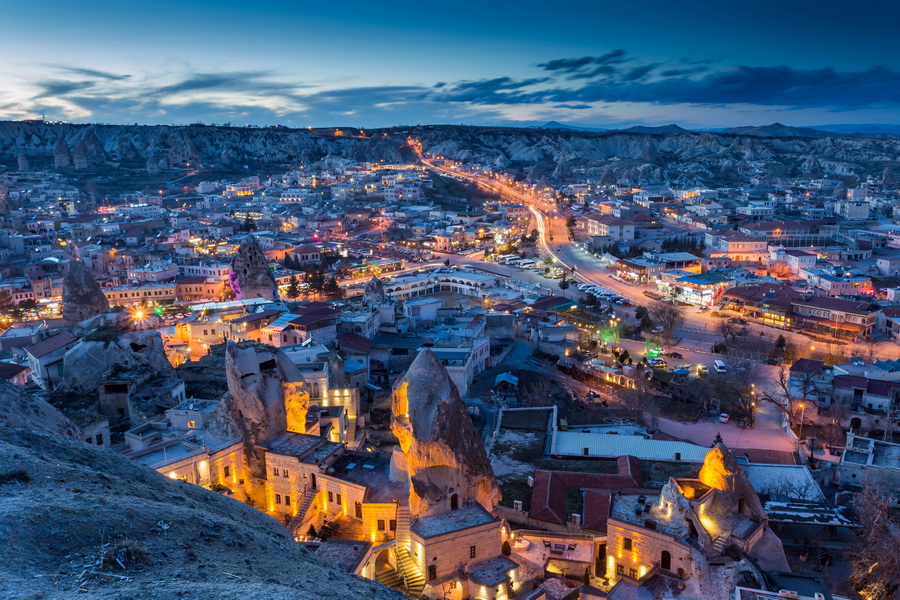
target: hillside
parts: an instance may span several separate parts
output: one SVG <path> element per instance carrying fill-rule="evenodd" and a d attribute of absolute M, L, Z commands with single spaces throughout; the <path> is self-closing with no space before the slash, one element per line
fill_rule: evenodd
<path fill-rule="evenodd" d="M 124 166 L 142 168 L 150 162 L 179 167 L 197 163 L 206 168 L 217 166 L 319 164 L 340 165 L 342 161 L 409 161 L 412 156 L 405 144 L 407 135 L 419 137 L 427 151 L 465 163 L 472 162 L 517 172 L 535 181 L 544 176 L 558 184 L 601 176 L 608 168 L 619 184 L 732 185 L 749 182 L 753 177 L 833 177 L 852 181 L 880 175 L 886 167 L 900 166 L 900 139 L 854 137 L 780 125 L 715 132 L 692 132 L 673 125 L 659 128 L 634 128 L 630 131 L 583 131 L 572 129 L 537 129 L 502 127 L 428 126 L 368 132 L 371 137 L 354 137 L 349 130 L 333 136 L 331 131 L 210 126 L 141 126 L 53 124 L 24 122 L 0 122 L 0 157 L 9 161 L 22 154 L 34 165 L 51 166 L 57 153 L 69 158 L 73 175 L 83 168 L 101 172 Z"/>
<path fill-rule="evenodd" d="M 42 432 L 15 427 L 0 420 L 0 597 L 7 599 L 87 599 L 219 600 L 255 598 L 295 600 L 366 598 L 370 600 L 392 600 L 404 597 L 376 583 L 350 575 L 324 562 L 292 541 L 280 523 L 247 505 L 202 488 L 165 477 L 114 452 Z M 9 384 L 1 383 L 0 404 L 10 402 Z M 0 418 L 10 409 L 0 407 Z"/>

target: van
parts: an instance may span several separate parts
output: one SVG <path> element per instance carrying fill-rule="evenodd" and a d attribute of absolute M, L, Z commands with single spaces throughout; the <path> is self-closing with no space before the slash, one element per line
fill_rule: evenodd
<path fill-rule="evenodd" d="M 714 368 L 717 373 L 727 373 L 727 368 L 725 364 L 722 360 L 715 360 L 714 363 Z"/>

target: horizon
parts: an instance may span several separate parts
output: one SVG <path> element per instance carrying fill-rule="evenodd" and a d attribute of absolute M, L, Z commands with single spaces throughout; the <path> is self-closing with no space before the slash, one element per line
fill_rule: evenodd
<path fill-rule="evenodd" d="M 536 1 L 484 5 L 465 0 L 448 7 L 421 6 L 406 0 L 375 6 L 356 0 L 336 6 L 270 0 L 254 5 L 206 0 L 175 4 L 172 0 L 124 5 L 106 0 L 90 0 L 76 5 L 50 0 L 40 7 L 11 5 L 5 12 L 13 26 L 5 37 L 6 56 L 0 70 L 7 84 L 0 94 L 0 119 L 33 119 L 44 115 L 51 121 L 159 124 L 189 124 L 197 121 L 301 128 L 336 122 L 338 127 L 383 128 L 415 123 L 529 127 L 554 120 L 571 126 L 615 129 L 676 123 L 689 130 L 786 123 L 799 128 L 824 124 L 897 125 L 900 121 L 900 42 L 887 24 L 900 19 L 900 7 L 864 0 L 853 12 L 830 0 L 809 11 L 799 3 L 759 2 L 750 10 L 698 0 L 690 11 L 660 0 L 632 6 L 565 0 L 551 9 Z"/>

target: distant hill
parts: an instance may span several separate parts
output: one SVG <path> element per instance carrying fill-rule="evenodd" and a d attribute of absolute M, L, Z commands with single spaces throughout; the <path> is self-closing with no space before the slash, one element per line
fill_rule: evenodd
<path fill-rule="evenodd" d="M 676 124 L 667 124 L 669 125 L 655 126 L 635 126 L 625 129 L 620 130 L 620 131 L 632 133 L 646 133 L 650 134 L 669 133 L 687 133 L 689 130 L 683 128 Z"/>
<path fill-rule="evenodd" d="M 780 123 L 775 123 L 765 126 L 752 126 L 727 128 L 720 132 L 727 134 L 756 136 L 759 137 L 836 137 L 836 133 L 817 129 L 787 126 Z"/>
<path fill-rule="evenodd" d="M 893 125 L 887 124 L 834 124 L 830 125 L 815 126 L 814 129 L 840 134 L 853 135 L 880 136 L 900 136 L 900 124 Z"/>
<path fill-rule="evenodd" d="M 545 129 L 561 129 L 577 131 L 606 131 L 607 129 L 603 128 L 573 125 L 563 123 L 556 121 L 551 121 L 539 127 Z"/>

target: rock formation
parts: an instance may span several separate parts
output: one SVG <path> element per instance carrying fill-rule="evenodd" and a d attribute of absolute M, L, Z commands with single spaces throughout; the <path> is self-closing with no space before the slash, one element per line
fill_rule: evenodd
<path fill-rule="evenodd" d="M 63 307 L 63 317 L 67 326 L 73 326 L 104 311 L 109 307 L 109 303 L 95 279 L 82 262 L 78 261 L 72 261 L 64 278 L 62 295 Z"/>
<path fill-rule="evenodd" d="M 364 302 L 367 306 L 376 306 L 385 302 L 387 298 L 383 284 L 380 279 L 373 275 L 373 277 L 365 283 L 363 296 Z"/>
<path fill-rule="evenodd" d="M 26 172 L 30 170 L 29 162 L 27 158 L 23 152 L 19 152 L 17 159 L 18 169 L 21 172 Z"/>
<path fill-rule="evenodd" d="M 57 139 L 53 149 L 55 169 L 61 169 L 69 167 L 71 163 L 71 155 L 68 147 L 64 139 L 61 137 Z"/>
<path fill-rule="evenodd" d="M 248 235 L 240 245 L 232 261 L 230 277 L 231 285 L 237 299 L 245 299 L 262 298 L 275 300 L 278 296 L 276 283 L 264 253 L 254 236 Z"/>
<path fill-rule="evenodd" d="M 305 433 L 310 397 L 307 384 L 297 367 L 280 350 L 254 342 L 229 343 L 226 348 L 225 369 L 229 392 L 225 396 L 214 414 L 208 427 L 212 431 L 226 437 L 239 437 L 251 445 L 261 444 L 286 431 Z"/>
<path fill-rule="evenodd" d="M 244 503 L 203 488 L 172 479 L 109 450 L 59 436 L 60 431 L 39 432 L 49 422 L 44 414 L 20 416 L 17 403 L 9 404 L 5 384 L 0 384 L 0 473 L 4 474 L 0 507 L 0 595 L 4 598 L 43 598 L 47 600 L 149 598 L 164 600 L 183 598 L 230 600 L 264 598 L 271 600 L 339 600 L 350 597 L 371 600 L 403 600 L 402 595 L 377 583 L 350 575 L 333 564 L 327 563 L 295 542 L 276 520 Z"/>
<path fill-rule="evenodd" d="M 409 501 L 411 511 L 415 518 L 443 514 L 455 507 L 462 507 L 470 500 L 478 501 L 487 511 L 493 511 L 500 499 L 500 493 L 492 469 L 481 441 L 475 432 L 465 407 L 445 368 L 430 350 L 424 349 L 418 355 L 404 375 L 394 383 L 392 401 L 392 430 L 398 439 L 401 451 L 405 454 L 410 484 Z"/>
<path fill-rule="evenodd" d="M 78 343 L 66 352 L 64 359 L 64 372 L 60 385 L 62 390 L 76 392 L 94 392 L 101 382 L 110 378 L 121 376 L 132 380 L 139 385 L 156 377 L 171 377 L 175 370 L 167 359 L 161 335 L 155 330 L 129 330 L 131 317 L 127 312 L 111 313 L 118 321 L 110 323 L 103 321 L 98 326 L 84 334 Z M 107 315 L 101 315 L 98 320 Z"/>

